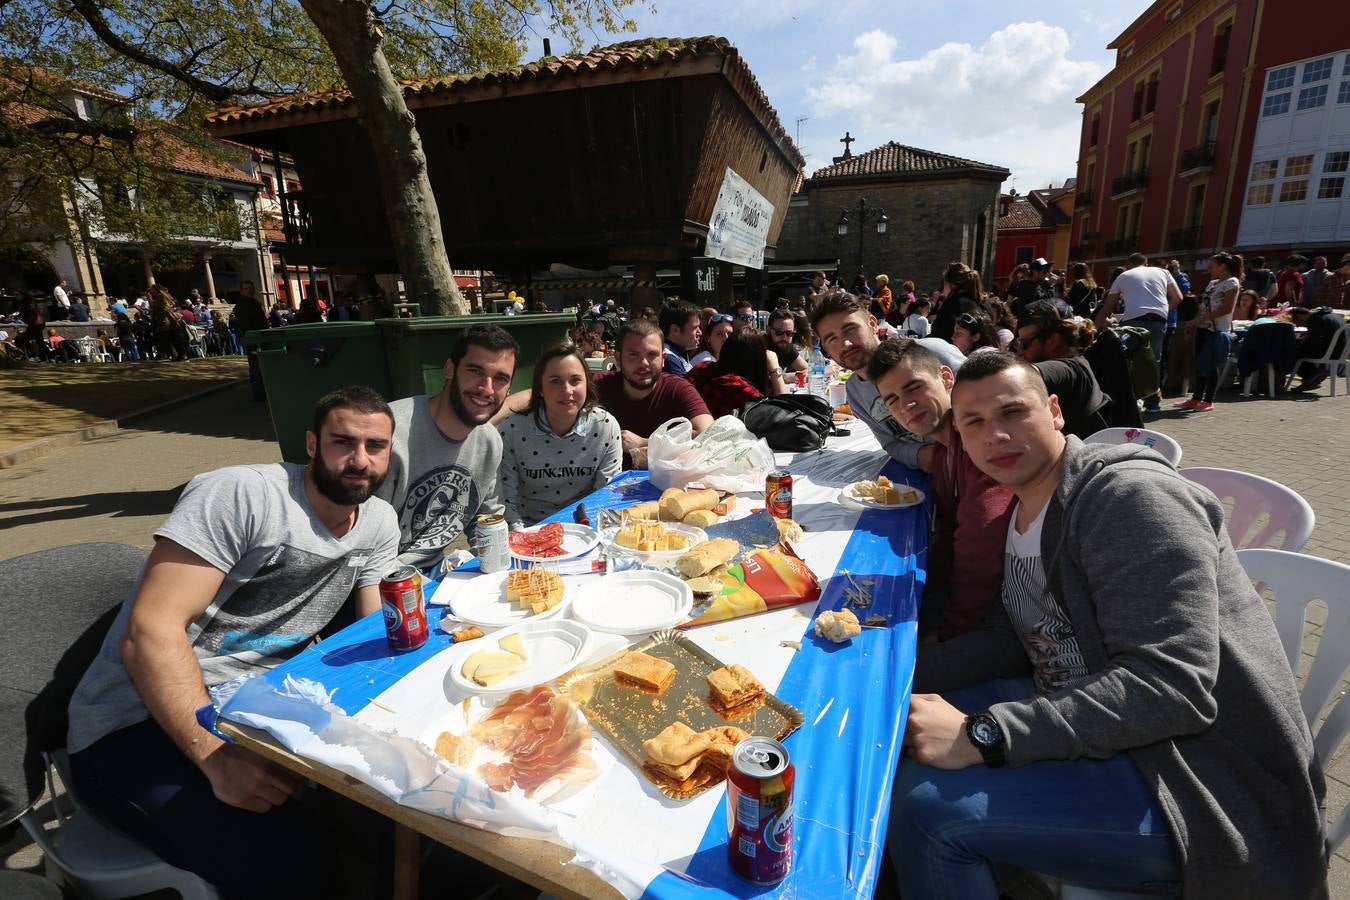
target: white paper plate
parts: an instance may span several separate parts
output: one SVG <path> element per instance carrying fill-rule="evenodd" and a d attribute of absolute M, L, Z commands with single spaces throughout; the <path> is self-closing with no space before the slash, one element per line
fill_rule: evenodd
<path fill-rule="evenodd" d="M 574 558 L 582 555 L 594 548 L 600 540 L 599 531 L 591 527 L 573 523 L 563 523 L 562 554 L 548 557 L 542 557 L 518 554 L 512 551 L 511 556 L 523 561 L 542 562 Z M 532 533 L 544 526 L 536 526 L 531 528 L 522 529 L 522 533 Z"/>
<path fill-rule="evenodd" d="M 508 571 L 481 575 L 466 581 L 444 581 L 436 592 L 438 601 L 448 604 L 452 615 L 466 623 L 487 627 L 509 626 L 526 621 L 552 618 L 562 613 L 572 600 L 575 587 L 564 578 L 564 593 L 561 602 L 552 609 L 537 615 L 530 611 L 518 608 L 507 600 L 505 583 L 509 573 Z M 446 597 L 439 597 L 441 591 L 449 591 Z"/>
<path fill-rule="evenodd" d="M 688 546 L 678 550 L 653 552 L 643 552 L 620 546 L 614 541 L 620 526 L 616 526 L 604 529 L 600 534 L 600 539 L 610 553 L 632 557 L 656 565 L 673 565 L 679 556 L 695 545 L 707 540 L 706 534 L 701 528 L 676 522 L 661 522 L 662 527 L 687 535 L 690 539 Z"/>
<path fill-rule="evenodd" d="M 627 636 L 643 634 L 675 626 L 687 619 L 693 604 L 693 592 L 683 580 L 664 572 L 632 570 L 598 577 L 579 590 L 571 608 L 571 615 L 595 631 Z"/>
<path fill-rule="evenodd" d="M 452 647 L 446 652 L 450 662 L 446 675 L 447 697 L 462 694 L 504 694 L 550 681 L 570 671 L 584 660 L 592 637 L 591 630 L 579 622 L 562 619 L 525 622 Z M 471 656 L 479 651 L 499 649 L 499 639 L 514 633 L 520 634 L 528 655 L 528 661 L 523 671 L 489 687 L 480 686 L 464 675 L 463 664 Z"/>
<path fill-rule="evenodd" d="M 852 484 L 839 491 L 839 501 L 843 505 L 859 509 L 881 509 L 885 510 L 906 508 L 918 505 L 924 502 L 925 494 L 922 490 L 901 484 L 896 486 L 902 491 L 913 490 L 918 498 L 912 502 L 903 502 L 896 504 L 886 504 L 880 503 L 866 496 L 861 496 L 856 493 Z"/>

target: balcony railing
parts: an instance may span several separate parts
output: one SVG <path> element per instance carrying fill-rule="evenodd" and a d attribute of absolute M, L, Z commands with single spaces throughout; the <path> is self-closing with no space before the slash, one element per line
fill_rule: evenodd
<path fill-rule="evenodd" d="M 1185 150 L 1181 155 L 1180 170 L 1183 175 L 1189 173 L 1211 169 L 1215 159 L 1217 145 L 1215 141 L 1207 141 L 1194 147 Z"/>
<path fill-rule="evenodd" d="M 1119 256 L 1133 253 L 1138 249 L 1139 241 L 1139 234 L 1110 240 L 1106 242 L 1106 256 Z"/>
<path fill-rule="evenodd" d="M 1112 196 L 1116 197 L 1141 191 L 1147 187 L 1148 173 L 1145 168 L 1131 173 L 1124 174 L 1113 179 L 1112 186 Z"/>
<path fill-rule="evenodd" d="M 1178 250 L 1190 250 L 1197 249 L 1200 245 L 1200 225 L 1191 225 L 1172 231 L 1169 236 L 1169 247 Z"/>
<path fill-rule="evenodd" d="M 285 202 L 282 206 L 282 224 L 287 245 L 302 246 L 309 243 L 311 220 L 303 194 L 299 191 L 286 191 Z"/>
<path fill-rule="evenodd" d="M 1090 207 L 1092 203 L 1092 192 L 1090 189 L 1079 192 L 1075 195 L 1075 209 L 1078 209 Z"/>

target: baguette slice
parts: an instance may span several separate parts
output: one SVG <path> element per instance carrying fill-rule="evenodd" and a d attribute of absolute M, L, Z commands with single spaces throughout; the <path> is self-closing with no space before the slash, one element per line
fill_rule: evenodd
<path fill-rule="evenodd" d="M 680 574 L 687 578 L 693 578 L 706 574 L 719 566 L 727 564 L 740 550 L 740 545 L 734 540 L 726 538 L 718 538 L 695 545 L 677 559 L 676 565 Z"/>

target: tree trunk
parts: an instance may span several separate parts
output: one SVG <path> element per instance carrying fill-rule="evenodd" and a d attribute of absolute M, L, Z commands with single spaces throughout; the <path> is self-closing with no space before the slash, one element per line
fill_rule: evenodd
<path fill-rule="evenodd" d="M 406 286 L 408 299 L 439 315 L 460 315 L 467 311 L 453 276 L 444 244 L 438 207 L 428 178 L 426 161 L 414 117 L 405 104 L 402 89 L 382 51 L 382 32 L 370 4 L 361 0 L 301 0 L 301 5 L 324 36 L 349 87 L 371 145 L 395 251 Z"/>

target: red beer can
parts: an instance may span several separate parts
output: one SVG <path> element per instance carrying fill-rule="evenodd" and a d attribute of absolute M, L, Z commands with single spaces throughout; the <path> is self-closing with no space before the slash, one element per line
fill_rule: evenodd
<path fill-rule="evenodd" d="M 792 519 L 792 475 L 785 470 L 778 470 L 769 474 L 766 480 L 765 507 L 769 514 L 775 518 Z"/>
<path fill-rule="evenodd" d="M 796 372 L 796 386 L 800 389 L 806 389 L 808 382 L 808 374 L 806 369 L 803 369 Z"/>
<path fill-rule="evenodd" d="M 426 643 L 429 633 L 420 571 L 411 566 L 403 565 L 385 576 L 380 582 L 379 589 L 388 640 L 392 649 L 401 652 L 415 650 Z"/>
<path fill-rule="evenodd" d="M 795 769 L 784 746 L 778 741 L 765 737 L 750 737 L 734 747 L 727 783 L 728 855 L 730 867 L 742 878 L 755 884 L 773 884 L 785 878 L 791 870 L 794 823 L 793 800 Z"/>

